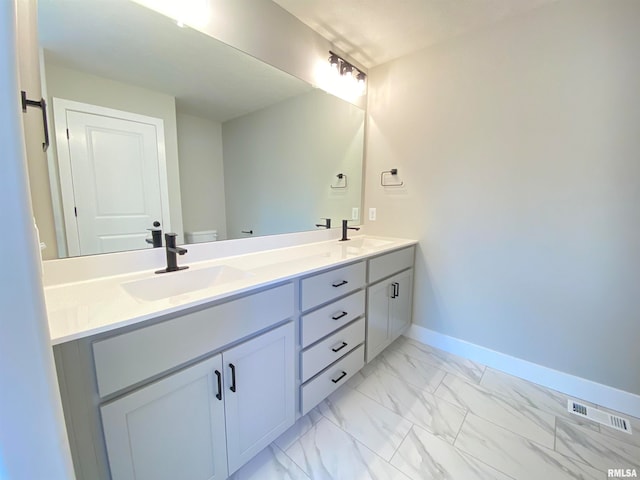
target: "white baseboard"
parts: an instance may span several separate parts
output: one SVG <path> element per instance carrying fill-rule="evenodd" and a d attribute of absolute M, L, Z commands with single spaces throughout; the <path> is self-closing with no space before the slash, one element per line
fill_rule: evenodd
<path fill-rule="evenodd" d="M 546 367 L 449 336 L 412 324 L 405 336 L 434 347 L 460 356 L 557 391 L 625 414 L 640 418 L 640 396 L 618 389 Z"/>

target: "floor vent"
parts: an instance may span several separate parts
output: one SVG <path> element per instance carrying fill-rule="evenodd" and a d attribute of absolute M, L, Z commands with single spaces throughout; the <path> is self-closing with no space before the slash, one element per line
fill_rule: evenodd
<path fill-rule="evenodd" d="M 568 410 L 569 412 L 583 417 L 601 424 L 632 435 L 631 425 L 627 419 L 604 412 L 595 408 L 586 406 L 569 399 L 568 402 Z"/>

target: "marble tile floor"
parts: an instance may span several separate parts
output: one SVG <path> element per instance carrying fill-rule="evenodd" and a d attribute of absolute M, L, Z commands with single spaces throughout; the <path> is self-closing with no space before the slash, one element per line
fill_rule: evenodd
<path fill-rule="evenodd" d="M 425 345 L 402 336 L 372 362 L 231 477 L 235 480 L 366 480 L 421 480 L 425 479 L 470 480 L 522 480 L 607 479 L 607 469 L 634 469 L 640 477 L 640 419 L 621 414 L 631 422 L 633 434 L 629 435 L 578 417 L 566 411 L 567 396 Z"/>

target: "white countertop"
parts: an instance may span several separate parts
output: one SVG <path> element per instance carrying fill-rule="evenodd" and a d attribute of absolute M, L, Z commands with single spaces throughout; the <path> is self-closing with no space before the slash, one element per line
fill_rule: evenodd
<path fill-rule="evenodd" d="M 189 265 L 189 270 L 167 273 L 177 280 L 187 272 L 218 266 L 228 266 L 248 273 L 243 278 L 202 289 L 153 301 L 146 301 L 135 297 L 125 291 L 123 284 L 157 276 L 152 269 L 144 271 L 46 287 L 45 293 L 51 341 L 53 345 L 105 332 L 211 302 L 297 277 L 360 260 L 386 252 L 416 244 L 415 240 L 365 236 L 359 236 L 351 242 L 326 241 L 194 263 L 189 263 L 188 257 L 179 257 L 179 265 Z M 362 239 L 386 241 L 385 245 L 357 248 Z"/>

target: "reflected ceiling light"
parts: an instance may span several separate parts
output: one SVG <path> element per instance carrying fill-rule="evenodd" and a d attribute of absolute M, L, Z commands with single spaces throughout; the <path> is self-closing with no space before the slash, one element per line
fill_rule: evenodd
<path fill-rule="evenodd" d="M 347 88 L 354 90 L 358 96 L 364 95 L 366 87 L 366 74 L 350 63 L 338 55 L 331 51 L 330 52 L 329 61 L 332 71 L 339 76 L 341 80 L 350 84 Z"/>

